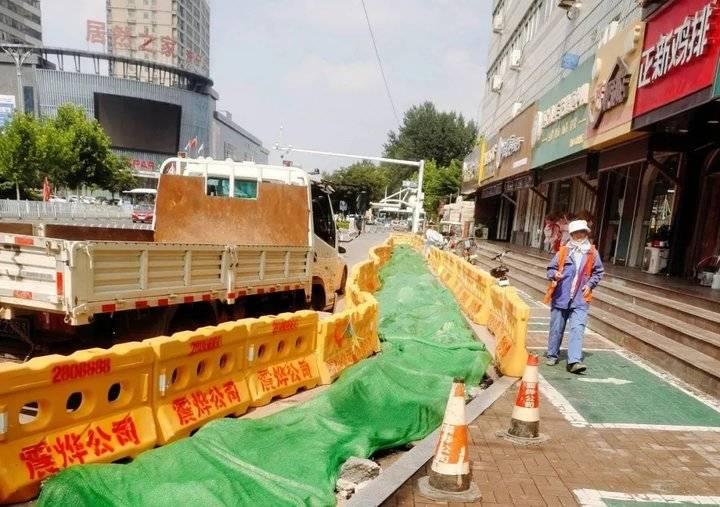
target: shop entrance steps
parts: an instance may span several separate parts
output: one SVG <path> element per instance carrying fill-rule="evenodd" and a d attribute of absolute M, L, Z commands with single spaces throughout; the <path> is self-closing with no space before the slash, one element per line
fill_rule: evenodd
<path fill-rule="evenodd" d="M 589 322 L 590 328 L 616 343 L 634 352 L 689 383 L 715 396 L 720 395 L 720 314 L 705 307 L 695 306 L 696 298 L 689 296 L 682 302 L 669 297 L 664 293 L 657 294 L 648 284 L 618 281 L 614 276 L 607 276 L 595 292 Z M 497 254 L 508 250 L 503 259 L 504 264 L 510 268 L 509 277 L 512 283 L 541 301 L 547 287 L 545 272 L 549 258 L 541 255 L 514 251 L 512 245 L 481 242 L 477 254 L 479 265 L 488 270 L 500 264 L 492 260 Z"/>

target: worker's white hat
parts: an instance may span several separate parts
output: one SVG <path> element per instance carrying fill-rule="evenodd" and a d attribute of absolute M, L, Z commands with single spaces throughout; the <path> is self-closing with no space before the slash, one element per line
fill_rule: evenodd
<path fill-rule="evenodd" d="M 575 232 L 581 231 L 585 231 L 589 233 L 591 230 L 588 225 L 586 220 L 574 220 L 569 223 L 568 228 L 568 232 L 571 234 Z"/>

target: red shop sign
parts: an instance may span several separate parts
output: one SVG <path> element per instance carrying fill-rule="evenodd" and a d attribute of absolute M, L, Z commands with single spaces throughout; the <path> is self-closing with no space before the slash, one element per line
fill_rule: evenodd
<path fill-rule="evenodd" d="M 675 0 L 662 10 L 647 23 L 633 116 L 639 116 L 698 91 L 713 84 L 720 50 L 720 41 L 718 37 L 720 30 L 720 15 L 716 0 Z"/>

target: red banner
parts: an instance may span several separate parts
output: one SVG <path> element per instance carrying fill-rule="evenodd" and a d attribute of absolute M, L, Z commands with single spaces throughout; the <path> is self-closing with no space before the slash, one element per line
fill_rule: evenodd
<path fill-rule="evenodd" d="M 710 86 L 714 81 L 720 46 L 718 36 L 720 25 L 720 15 L 716 0 L 675 0 L 647 22 L 635 103 L 634 116 L 639 116 Z"/>

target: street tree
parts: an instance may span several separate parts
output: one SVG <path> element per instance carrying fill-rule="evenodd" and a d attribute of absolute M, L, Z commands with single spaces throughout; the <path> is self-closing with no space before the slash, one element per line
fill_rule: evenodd
<path fill-rule="evenodd" d="M 58 109 L 57 114 L 51 123 L 51 127 L 60 142 L 55 159 L 56 163 L 54 174 L 55 184 L 69 188 L 78 189 L 84 185 L 108 188 L 115 181 L 115 173 L 122 164 L 118 164 L 117 157 L 110 148 L 110 139 L 104 131 L 97 120 L 88 118 L 84 110 L 80 107 L 70 104 L 63 104 Z"/>
<path fill-rule="evenodd" d="M 452 160 L 462 160 L 472 149 L 477 136 L 477 125 L 472 121 L 466 121 L 462 114 L 438 111 L 433 103 L 429 102 L 414 106 L 405 112 L 402 124 L 397 132 L 390 130 L 385 146 L 384 157 L 409 160 L 434 160 L 439 167 L 449 167 Z M 397 189 L 403 179 L 407 179 L 417 170 L 411 167 L 393 165 L 390 174 L 390 188 Z"/>
<path fill-rule="evenodd" d="M 364 160 L 346 167 L 339 169 L 333 173 L 324 173 L 323 179 L 338 186 L 342 185 L 357 189 L 357 191 L 364 190 L 368 193 L 370 200 L 375 201 L 379 200 L 384 196 L 385 190 L 389 182 L 387 169 L 368 161 Z"/>
<path fill-rule="evenodd" d="M 424 206 L 426 213 L 431 216 L 435 216 L 441 203 L 449 200 L 450 196 L 457 195 L 460 189 L 462 178 L 462 164 L 457 160 L 452 159 L 447 167 L 441 167 L 433 161 L 426 163 L 425 168 L 425 178 L 424 189 L 425 195 Z"/>
<path fill-rule="evenodd" d="M 114 167 L 111 168 L 113 176 L 109 184 L 104 188 L 110 192 L 114 198 L 117 193 L 134 188 L 137 184 L 137 180 L 133 173 L 130 165 L 130 161 L 127 157 L 115 156 L 113 161 Z"/>
<path fill-rule="evenodd" d="M 47 151 L 48 141 L 44 136 L 42 124 L 30 115 L 15 113 L 12 118 L 4 127 L 0 135 L 0 176 L 8 183 L 15 187 L 16 197 L 19 201 L 21 187 L 26 191 L 30 188 L 39 186 Z"/>

